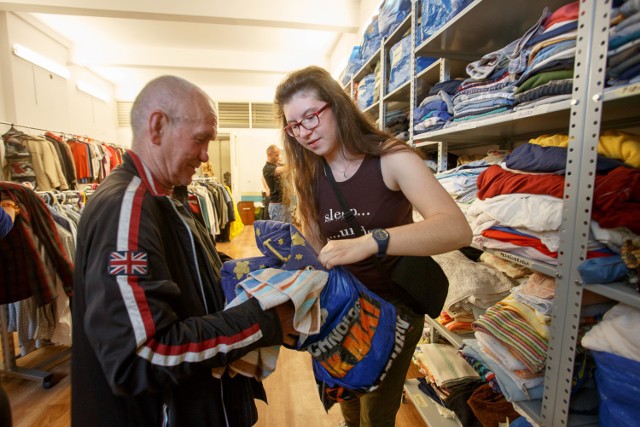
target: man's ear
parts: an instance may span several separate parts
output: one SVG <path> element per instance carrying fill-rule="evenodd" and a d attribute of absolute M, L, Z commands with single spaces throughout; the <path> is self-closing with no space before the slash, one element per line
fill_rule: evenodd
<path fill-rule="evenodd" d="M 164 128 L 167 125 L 166 116 L 162 111 L 155 111 L 151 113 L 149 121 L 149 131 L 151 142 L 156 145 L 160 145 Z"/>

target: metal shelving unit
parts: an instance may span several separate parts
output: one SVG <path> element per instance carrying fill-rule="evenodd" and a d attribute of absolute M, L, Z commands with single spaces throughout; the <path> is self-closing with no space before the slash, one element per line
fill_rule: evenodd
<path fill-rule="evenodd" d="M 544 425 L 567 425 L 569 416 L 569 406 L 582 297 L 582 287 L 578 285 L 581 279 L 576 267 L 585 260 L 588 243 L 598 142 L 600 133 L 608 38 L 610 3 L 602 1 L 580 2 L 573 91 L 571 105 L 571 118 L 569 124 L 569 142 L 562 220 L 560 230 L 561 238 L 559 250 L 555 292 L 545 373 L 544 393 L 542 401 L 541 418 Z"/>
<path fill-rule="evenodd" d="M 413 141 L 416 147 L 437 143 L 447 143 L 450 149 L 474 143 L 497 144 L 515 140 L 527 140 L 542 133 L 568 133 L 570 140 L 567 165 L 558 265 L 554 266 L 530 260 L 501 251 L 489 250 L 489 252 L 556 278 L 556 289 L 545 375 L 544 395 L 542 401 L 520 402 L 516 404 L 532 421 L 545 426 L 558 426 L 576 424 L 592 424 L 593 420 L 569 415 L 568 411 L 582 293 L 585 289 L 640 308 L 640 295 L 629 286 L 622 284 L 592 285 L 582 286 L 577 266 L 586 259 L 598 140 L 601 130 L 638 125 L 637 107 L 640 84 L 604 89 L 610 2 L 600 1 L 581 2 L 575 71 L 574 90 L 570 100 L 503 114 L 482 120 L 464 123 L 416 136 Z M 416 50 L 416 54 L 438 55 L 450 58 L 466 58 L 468 53 L 481 48 L 477 43 L 486 39 L 477 34 L 493 34 L 494 30 L 480 29 L 490 21 L 492 28 L 500 28 L 500 38 L 517 26 L 520 35 L 524 32 L 521 17 L 528 13 L 532 17 L 539 16 L 539 5 L 531 3 L 525 6 L 536 9 L 514 15 L 517 8 L 511 2 L 508 6 L 499 0 L 475 1 L 464 11 Z M 509 17 L 491 12 L 508 8 Z M 546 2 L 550 9 L 559 7 L 565 3 Z M 501 25 L 499 21 L 504 18 L 514 25 Z M 511 34 L 511 39 L 503 40 L 503 45 L 519 36 Z M 454 338 L 450 338 L 453 345 L 459 345 Z M 471 34 L 478 40 L 471 40 Z"/>
<path fill-rule="evenodd" d="M 621 301 L 628 305 L 637 309 L 640 309 L 640 293 L 637 292 L 633 286 L 627 283 L 617 282 L 619 283 L 612 283 L 604 285 L 602 284 L 584 285 L 584 289 L 617 301 Z"/>
<path fill-rule="evenodd" d="M 518 264 L 536 271 L 549 276 L 554 276 L 556 271 L 556 267 L 550 264 L 530 259 L 504 251 L 492 249 L 483 249 L 478 247 L 472 244 L 472 246 L 476 248 L 510 261 L 512 261 Z"/>
<path fill-rule="evenodd" d="M 432 329 L 432 342 L 437 342 L 435 335 L 439 335 L 441 336 L 457 348 L 461 348 L 463 344 L 463 340 L 475 338 L 473 334 L 459 334 L 451 332 L 438 322 L 436 320 L 426 316 L 425 319 L 430 325 Z"/>
<path fill-rule="evenodd" d="M 593 419 L 568 414 L 583 289 L 640 308 L 640 295 L 631 286 L 621 283 L 602 285 L 582 285 L 577 267 L 586 257 L 592 206 L 597 148 L 600 132 L 607 129 L 640 127 L 640 118 L 637 113 L 640 95 L 640 84 L 604 89 L 611 1 L 601 0 L 584 0 L 580 2 L 573 90 L 571 99 L 489 117 L 485 119 L 456 124 L 446 128 L 413 136 L 413 109 L 418 103 L 418 96 L 424 96 L 426 87 L 454 76 L 463 74 L 466 63 L 477 60 L 485 54 L 500 49 L 521 36 L 534 24 L 545 6 L 553 11 L 566 4 L 568 0 L 548 0 L 543 3 L 524 0 L 475 0 L 428 39 L 414 49 L 411 66 L 415 71 L 415 57 L 426 56 L 441 58 L 419 73 L 413 73 L 409 83 L 388 94 L 384 92 L 386 85 L 385 52 L 390 44 L 383 42 L 380 53 L 383 68 L 379 106 L 375 107 L 382 127 L 387 102 L 401 102 L 409 93 L 411 141 L 414 147 L 438 146 L 439 170 L 446 170 L 446 150 L 483 145 L 505 145 L 539 136 L 543 133 L 561 133 L 569 135 L 569 143 L 557 265 L 551 265 L 497 250 L 486 251 L 556 278 L 556 289 L 550 329 L 549 348 L 545 369 L 544 393 L 542 400 L 514 403 L 530 420 L 542 426 L 594 425 Z M 426 318 L 434 331 L 459 348 L 466 337 L 451 333 L 432 319 Z M 427 405 L 416 404 L 428 425 L 445 425 L 442 417 L 429 408 L 436 404 L 425 400 Z M 410 20 L 414 47 L 415 34 L 419 27 L 418 3 L 414 0 Z M 417 382 L 408 381 L 406 387 L 409 397 L 417 390 Z M 401 28 L 393 34 L 399 41 Z M 353 80 L 366 75 L 358 72 Z"/>

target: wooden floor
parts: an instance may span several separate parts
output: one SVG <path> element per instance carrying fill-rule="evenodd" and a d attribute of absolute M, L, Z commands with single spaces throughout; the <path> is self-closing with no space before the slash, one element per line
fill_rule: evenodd
<path fill-rule="evenodd" d="M 264 381 L 269 403 L 258 402 L 259 418 L 258 427 L 333 427 L 338 425 L 342 418 L 337 404 L 326 414 L 319 400 L 311 367 L 311 360 L 308 353 L 291 351 L 283 348 L 280 354 L 275 372 Z M 44 389 L 41 381 L 35 381 L 4 375 L 0 376 L 0 383 L 7 393 L 11 403 L 14 427 L 61 427 L 70 425 L 70 362 L 68 353 L 54 362 L 38 368 L 54 373 L 54 386 L 48 389 Z M 252 226 L 245 226 L 242 232 L 229 243 L 218 243 L 218 250 L 224 252 L 235 259 L 261 255 L 255 244 L 255 237 Z M 418 427 L 426 425 L 411 402 L 402 403 L 395 425 L 401 427 Z M 18 366 L 32 367 L 66 350 L 63 346 L 43 348 L 18 360 Z"/>

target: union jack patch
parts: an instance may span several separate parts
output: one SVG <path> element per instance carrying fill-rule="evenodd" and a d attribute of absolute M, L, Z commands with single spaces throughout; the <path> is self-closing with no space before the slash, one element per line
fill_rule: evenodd
<path fill-rule="evenodd" d="M 137 251 L 115 251 L 110 254 L 109 261 L 109 274 L 114 276 L 127 275 L 134 275 L 139 276 L 146 275 L 148 271 L 148 256 L 147 252 Z"/>

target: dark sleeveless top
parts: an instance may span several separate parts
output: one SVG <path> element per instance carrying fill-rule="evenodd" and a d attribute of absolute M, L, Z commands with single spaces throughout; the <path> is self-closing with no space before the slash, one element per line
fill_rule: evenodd
<path fill-rule="evenodd" d="M 380 157 L 366 156 L 356 173 L 346 181 L 337 183 L 350 209 L 355 213 L 358 224 L 366 233 L 375 228 L 388 228 L 413 222 L 411 204 L 401 191 L 390 190 L 384 183 L 381 170 Z M 320 216 L 319 226 L 322 232 L 331 240 L 336 240 L 357 237 L 351 227 L 343 217 L 342 209 L 330 183 L 324 174 L 322 169 L 318 178 L 318 193 Z M 396 286 L 390 283 L 380 272 L 370 258 L 346 267 L 369 289 L 385 299 L 394 299 L 400 296 Z M 393 263 L 395 257 L 384 257 L 383 261 L 389 268 Z"/>

